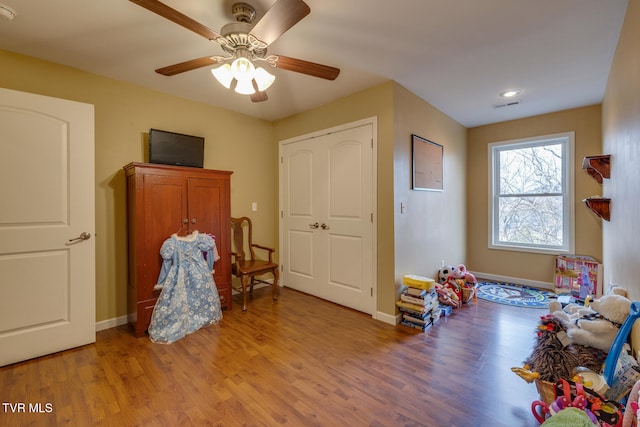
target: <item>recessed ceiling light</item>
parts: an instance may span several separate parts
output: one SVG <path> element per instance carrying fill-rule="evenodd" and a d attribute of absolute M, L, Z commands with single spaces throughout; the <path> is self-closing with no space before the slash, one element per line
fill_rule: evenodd
<path fill-rule="evenodd" d="M 11 8 L 3 4 L 0 4 L 0 16 L 4 17 L 9 20 L 13 20 L 16 16 L 16 12 Z"/>
<path fill-rule="evenodd" d="M 512 90 L 507 90 L 500 93 L 499 95 L 500 97 L 509 98 L 518 95 L 521 91 L 517 89 L 510 89 Z"/>

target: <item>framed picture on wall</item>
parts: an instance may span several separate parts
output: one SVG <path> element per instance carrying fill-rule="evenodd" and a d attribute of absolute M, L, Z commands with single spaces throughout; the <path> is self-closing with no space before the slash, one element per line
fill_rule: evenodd
<path fill-rule="evenodd" d="M 416 135 L 412 133 L 412 188 L 416 190 L 443 191 L 443 146 Z"/>

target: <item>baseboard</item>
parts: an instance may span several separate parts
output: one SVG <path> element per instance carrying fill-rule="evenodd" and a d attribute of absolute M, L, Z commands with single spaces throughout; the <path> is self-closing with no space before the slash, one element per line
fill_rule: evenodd
<path fill-rule="evenodd" d="M 116 318 L 109 319 L 102 321 L 96 322 L 96 332 L 127 324 L 128 322 L 128 316 L 124 315 Z"/>
<path fill-rule="evenodd" d="M 472 272 L 479 281 L 485 280 L 497 282 L 501 282 L 517 284 L 545 290 L 553 291 L 554 288 L 552 283 L 513 277 L 492 274 L 479 272 Z"/>
<path fill-rule="evenodd" d="M 381 322 L 393 325 L 397 325 L 400 321 L 398 316 L 396 315 L 392 315 L 385 313 L 377 311 L 376 313 L 375 311 L 374 319 L 381 321 Z"/>

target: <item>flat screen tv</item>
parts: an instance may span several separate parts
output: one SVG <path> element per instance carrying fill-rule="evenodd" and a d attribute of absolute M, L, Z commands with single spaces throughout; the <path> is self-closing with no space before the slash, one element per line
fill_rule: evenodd
<path fill-rule="evenodd" d="M 203 168 L 204 150 L 204 138 L 202 137 L 187 135 L 155 129 L 150 129 L 149 134 L 149 163 L 196 167 Z"/>

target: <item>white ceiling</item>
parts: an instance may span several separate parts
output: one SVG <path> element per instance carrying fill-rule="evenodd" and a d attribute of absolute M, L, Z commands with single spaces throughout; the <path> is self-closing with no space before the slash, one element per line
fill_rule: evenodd
<path fill-rule="evenodd" d="M 224 88 L 215 81 L 207 67 L 171 77 L 156 74 L 154 69 L 191 59 L 224 53 L 218 45 L 127 0 L 0 0 L 18 13 L 12 22 L 0 16 L 0 48 L 58 63 L 268 120 L 276 120 L 327 103 L 389 80 L 395 81 L 465 126 L 469 127 L 594 104 L 601 102 L 628 0 L 305 0 L 311 9 L 310 13 L 269 47 L 269 54 L 280 54 L 341 68 L 341 74 L 334 82 L 275 68 L 276 81 L 268 91 L 269 101 L 257 103 Z M 165 0 L 166 4 L 216 31 L 233 19 L 230 12 L 234 0 Z M 497 93 L 510 88 L 521 88 L 520 105 L 502 108 L 493 107 L 506 102 Z M 258 10 L 258 20 L 275 0 L 245 0 Z"/>

